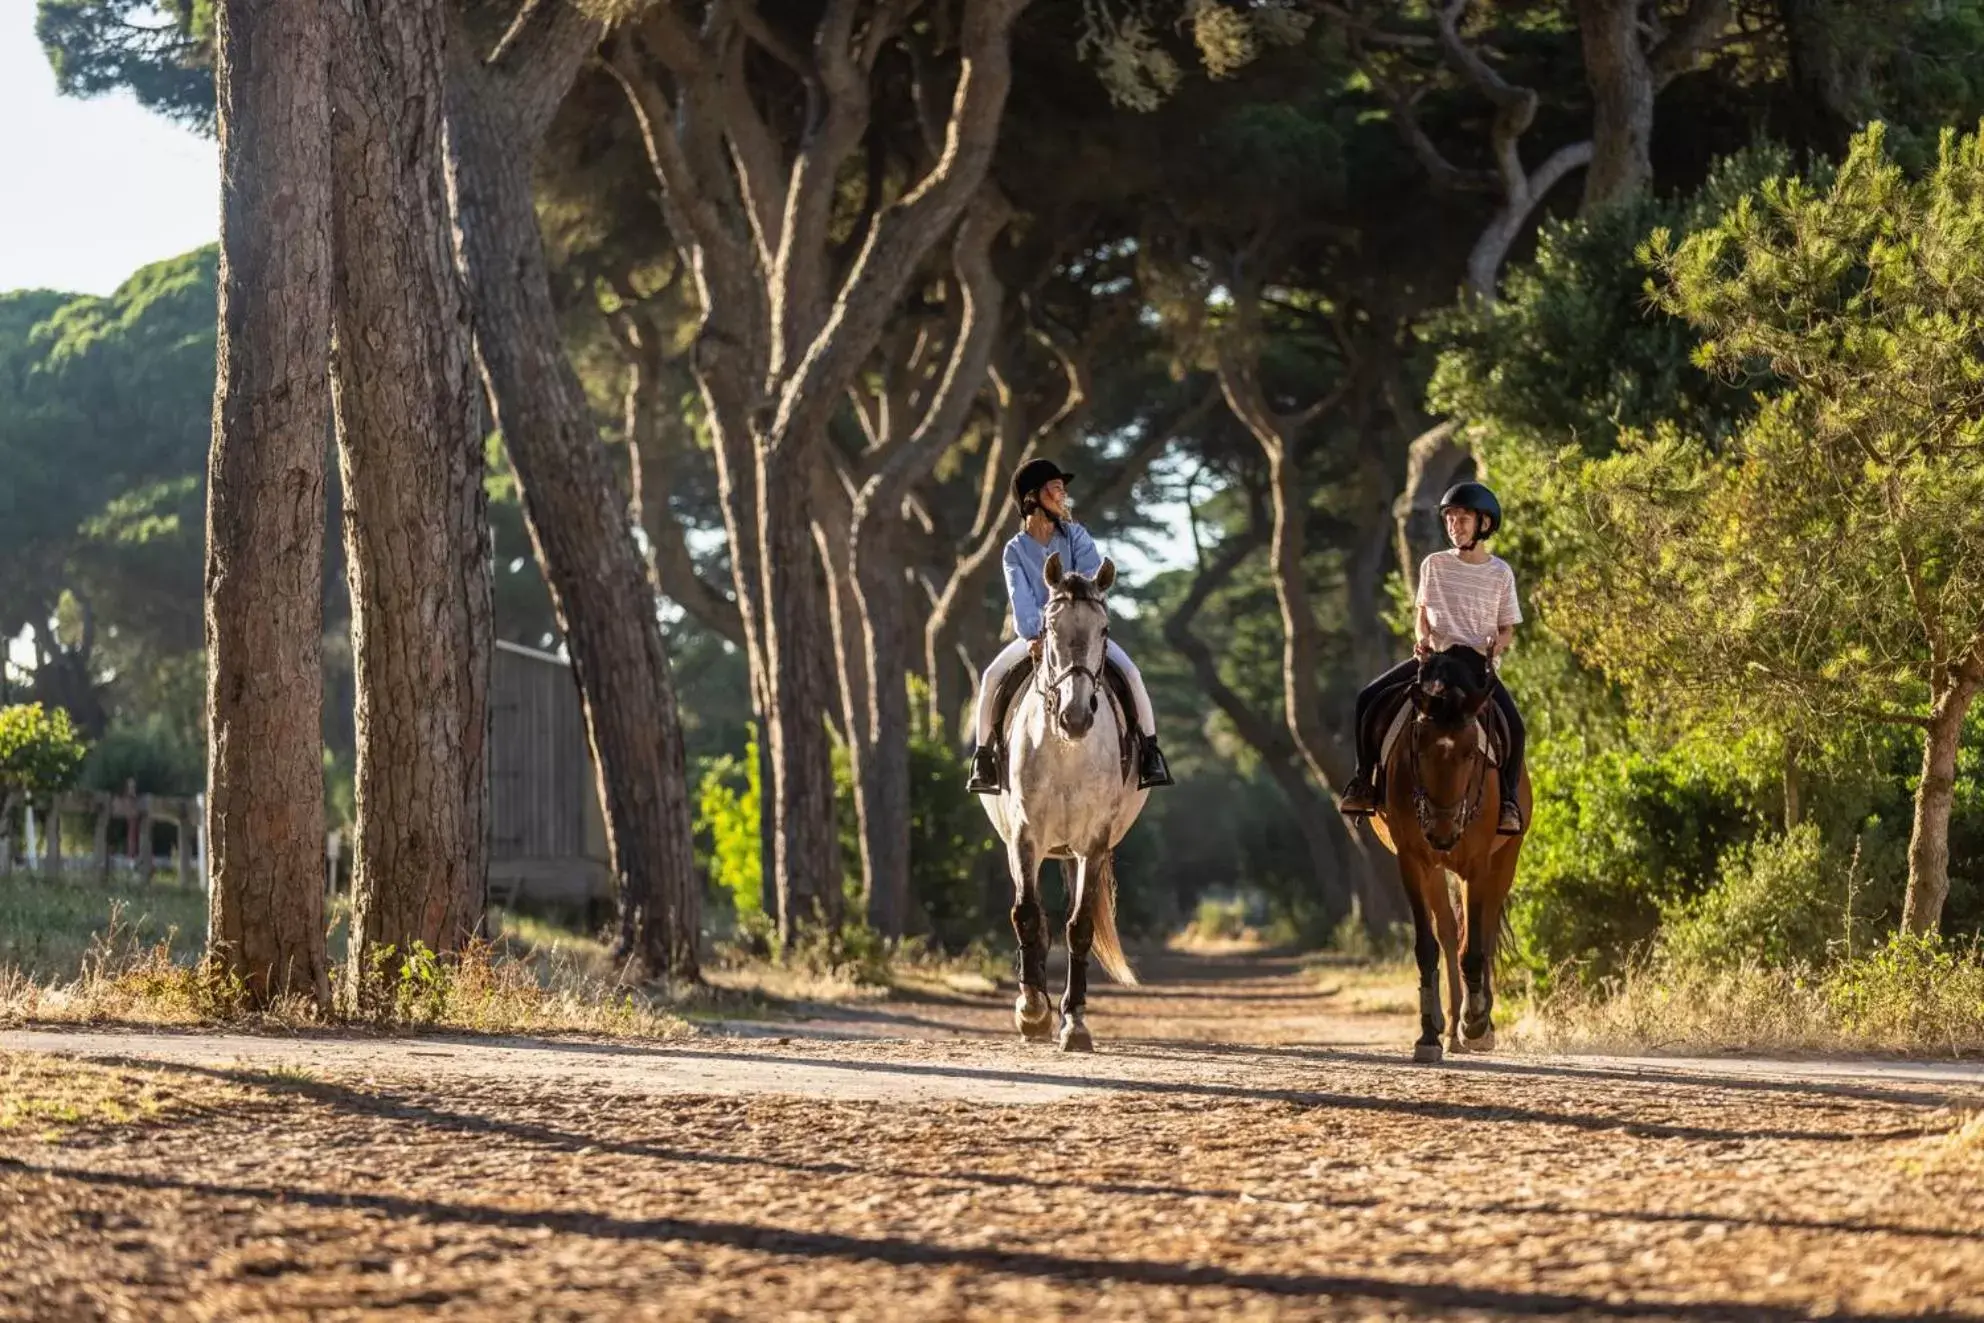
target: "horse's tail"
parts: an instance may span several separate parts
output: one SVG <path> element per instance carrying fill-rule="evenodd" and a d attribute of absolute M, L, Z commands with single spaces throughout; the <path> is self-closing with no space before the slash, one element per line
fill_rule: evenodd
<path fill-rule="evenodd" d="M 1096 888 L 1090 912 L 1093 932 L 1091 953 L 1117 984 L 1136 987 L 1138 980 L 1123 950 L 1117 926 L 1116 903 L 1116 881 L 1113 850 L 1102 855 L 1100 864 L 1083 885 Z"/>

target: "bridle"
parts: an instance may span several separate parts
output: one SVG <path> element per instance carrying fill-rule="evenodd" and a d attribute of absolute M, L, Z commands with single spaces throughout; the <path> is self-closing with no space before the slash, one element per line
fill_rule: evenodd
<path fill-rule="evenodd" d="M 1488 760 L 1477 739 L 1469 756 L 1473 765 L 1462 799 L 1443 803 L 1435 800 L 1426 792 L 1420 777 L 1420 737 L 1426 722 L 1423 715 L 1414 715 L 1409 746 L 1409 772 L 1412 788 L 1412 800 L 1421 833 L 1431 844 L 1431 825 L 1434 818 L 1458 815 L 1459 828 L 1456 843 L 1478 816 L 1484 798 Z"/>
<path fill-rule="evenodd" d="M 1036 686 L 1044 697 L 1049 697 L 1067 680 L 1078 677 L 1087 678 L 1100 694 L 1105 684 L 1101 668 L 1107 664 L 1109 629 L 1105 615 L 1105 622 L 1101 630 L 1103 664 L 1097 667 L 1091 667 L 1079 662 L 1071 662 L 1052 672 L 1046 666 L 1046 651 L 1043 645 L 1041 664 L 1036 673 Z M 1050 618 L 1054 611 L 1050 605 Z"/>

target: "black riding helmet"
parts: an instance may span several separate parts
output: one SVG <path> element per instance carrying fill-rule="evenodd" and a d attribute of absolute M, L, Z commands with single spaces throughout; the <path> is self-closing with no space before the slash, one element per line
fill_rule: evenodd
<path fill-rule="evenodd" d="M 1452 508 L 1468 509 L 1484 517 L 1487 525 L 1477 533 L 1474 542 L 1485 540 L 1499 530 L 1503 522 L 1502 510 L 1498 499 L 1492 490 L 1479 482 L 1468 481 L 1454 485 L 1445 492 L 1440 501 L 1441 514 Z"/>
<path fill-rule="evenodd" d="M 1022 516 L 1028 515 L 1027 500 L 1057 478 L 1065 483 L 1073 481 L 1074 475 L 1064 471 L 1053 461 L 1043 458 L 1038 458 L 1029 461 L 1019 467 L 1013 476 L 1012 485 L 1012 496 Z"/>

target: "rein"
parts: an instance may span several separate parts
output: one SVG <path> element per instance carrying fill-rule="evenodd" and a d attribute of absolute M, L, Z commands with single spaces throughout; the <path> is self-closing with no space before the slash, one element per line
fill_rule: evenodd
<path fill-rule="evenodd" d="M 1473 765 L 1466 790 L 1460 800 L 1443 803 L 1435 800 L 1426 792 L 1420 777 L 1420 749 L 1423 718 L 1415 717 L 1409 747 L 1409 770 L 1412 786 L 1412 800 L 1421 834 L 1429 839 L 1433 817 L 1458 814 L 1460 835 L 1464 835 L 1478 816 L 1485 793 L 1488 758 L 1477 739 L 1473 744 L 1470 759 Z"/>

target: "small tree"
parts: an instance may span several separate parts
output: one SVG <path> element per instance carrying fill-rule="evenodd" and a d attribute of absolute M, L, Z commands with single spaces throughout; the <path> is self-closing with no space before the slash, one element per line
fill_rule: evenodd
<path fill-rule="evenodd" d="M 1835 178 L 1822 188 L 1780 178 L 1740 202 L 1715 225 L 1678 242 L 1659 230 L 1642 253 L 1658 273 L 1654 298 L 1707 335 L 1697 361 L 1732 376 L 1768 371 L 1773 392 L 1753 419 L 1719 447 L 1669 428 L 1626 441 L 1620 455 L 1581 467 L 1568 487 L 1584 544 L 1554 590 L 1554 622 L 1607 671 L 1680 707 L 1741 713 L 1786 728 L 1896 722 L 1925 732 L 1902 923 L 1917 933 L 1937 927 L 1948 888 L 1948 830 L 1962 721 L 1984 679 L 1984 319 L 1984 142 L 1946 133 L 1935 169 L 1912 180 L 1887 156 L 1879 124 L 1859 136 Z"/>
<path fill-rule="evenodd" d="M 40 702 L 0 707 L 0 804 L 17 792 L 30 802 L 43 801 L 71 787 L 87 751 L 65 711 L 59 708 L 49 711 Z"/>

